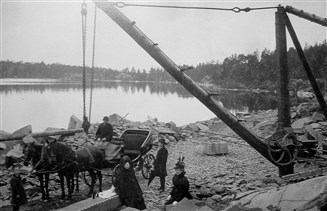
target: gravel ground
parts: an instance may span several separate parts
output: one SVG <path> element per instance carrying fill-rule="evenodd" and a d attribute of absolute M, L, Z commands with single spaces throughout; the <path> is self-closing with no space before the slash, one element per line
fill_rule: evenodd
<path fill-rule="evenodd" d="M 172 185 L 172 178 L 174 174 L 174 167 L 177 160 L 180 155 L 185 156 L 186 174 L 191 186 L 192 191 L 195 191 L 195 184 L 214 184 L 222 180 L 230 180 L 235 181 L 243 179 L 247 181 L 253 181 L 257 179 L 262 179 L 268 177 L 278 177 L 278 169 L 250 147 L 236 144 L 228 144 L 229 154 L 218 156 L 208 156 L 203 153 L 204 144 L 214 141 L 218 141 L 217 138 L 210 140 L 206 137 L 193 138 L 174 143 L 170 143 L 168 147 L 169 155 L 167 164 L 168 176 L 166 179 L 166 191 L 160 195 L 157 190 L 159 187 L 159 178 L 156 178 L 148 190 L 146 187 L 146 181 L 139 177 L 143 190 L 144 190 L 147 207 L 151 209 L 158 208 L 162 208 L 163 205 Z M 157 152 L 150 152 L 155 155 Z"/>

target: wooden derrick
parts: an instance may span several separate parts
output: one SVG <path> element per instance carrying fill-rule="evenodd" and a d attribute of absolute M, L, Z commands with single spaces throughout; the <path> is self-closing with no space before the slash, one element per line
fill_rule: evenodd
<path fill-rule="evenodd" d="M 154 59 L 171 75 L 194 96 L 209 109 L 227 125 L 236 133 L 248 143 L 263 156 L 269 160 L 267 150 L 266 143 L 254 134 L 247 129 L 244 125 L 240 123 L 238 119 L 233 115 L 225 108 L 221 105 L 207 92 L 197 84 L 189 77 L 159 48 L 157 44 L 153 42 L 137 27 L 135 23 L 130 20 L 116 8 L 114 4 L 110 2 L 100 1 L 94 1 L 96 6 L 102 10 L 114 21 L 129 35 Z"/>

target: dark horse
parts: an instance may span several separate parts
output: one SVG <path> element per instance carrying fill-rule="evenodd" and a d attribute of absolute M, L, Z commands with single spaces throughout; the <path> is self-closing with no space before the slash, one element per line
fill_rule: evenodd
<path fill-rule="evenodd" d="M 50 160 L 50 163 L 54 164 L 56 167 L 55 169 L 59 176 L 61 186 L 62 194 L 61 198 L 64 199 L 66 194 L 65 193 L 64 180 L 66 177 L 66 181 L 68 192 L 68 200 L 72 199 L 72 195 L 74 188 L 74 175 L 79 175 L 75 173 L 79 172 L 78 171 L 77 163 L 75 160 L 75 154 L 71 147 L 69 147 L 63 144 L 58 142 L 56 142 L 49 144 L 45 149 L 45 153 Z M 77 191 L 78 191 L 78 186 L 76 187 Z M 77 180 L 78 182 L 78 178 L 77 176 Z"/>
<path fill-rule="evenodd" d="M 60 180 L 62 192 L 61 199 L 65 199 L 64 182 L 65 176 L 67 181 L 67 185 L 69 192 L 68 199 L 70 199 L 74 186 L 73 177 L 74 179 L 74 172 L 76 172 L 76 165 L 73 161 L 69 165 L 63 166 L 63 169 L 56 168 L 55 164 L 52 160 L 47 150 L 48 146 L 33 142 L 34 143 L 29 143 L 24 145 L 24 149 L 23 151 L 25 155 L 24 164 L 27 165 L 31 161 L 33 167 L 36 172 L 37 177 L 39 178 L 41 191 L 42 195 L 42 200 L 46 201 L 50 199 L 48 186 L 49 182 L 49 177 L 50 173 L 58 173 Z"/>
<path fill-rule="evenodd" d="M 50 170 L 50 166 L 49 163 L 44 160 L 42 162 L 42 155 L 43 145 L 35 143 L 24 144 L 23 154 L 24 152 L 24 165 L 27 166 L 30 161 L 33 167 L 36 171 L 36 175 L 38 178 L 40 182 L 40 186 L 42 195 L 42 199 L 43 201 L 47 201 L 50 199 L 49 194 L 49 190 L 48 186 L 49 182 L 49 174 L 51 173 L 42 173 L 48 171 L 46 170 Z"/>
<path fill-rule="evenodd" d="M 70 172 L 76 171 L 81 172 L 88 171 L 91 178 L 91 184 L 90 189 L 88 195 L 94 194 L 94 186 L 96 182 L 96 172 L 99 179 L 99 192 L 103 191 L 102 190 L 102 175 L 101 170 L 104 159 L 104 155 L 102 151 L 96 147 L 90 146 L 85 147 L 74 152 L 69 146 L 57 142 L 49 145 L 47 149 L 48 153 L 53 161 L 51 162 L 56 162 L 58 166 L 65 174 L 69 174 L 69 170 L 67 168 L 72 161 L 75 161 L 77 164 L 77 169 L 78 170 L 74 169 Z"/>

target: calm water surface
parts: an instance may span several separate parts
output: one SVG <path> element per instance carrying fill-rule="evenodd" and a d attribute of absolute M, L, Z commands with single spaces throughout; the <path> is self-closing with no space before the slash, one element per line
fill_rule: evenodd
<path fill-rule="evenodd" d="M 145 121 L 149 117 L 157 117 L 159 121 L 166 122 L 173 121 L 179 126 L 202 120 L 206 120 L 216 116 L 210 111 L 179 84 L 133 83 L 106 82 L 108 83 L 96 84 L 93 90 L 93 98 L 91 120 L 92 123 L 101 122 L 103 116 L 115 113 L 123 116 L 129 113 L 126 118 L 135 121 Z M 12 132 L 31 123 L 33 132 L 39 132 L 44 130 L 49 127 L 67 128 L 70 117 L 73 114 L 82 119 L 83 108 L 82 93 L 82 87 L 80 83 L 67 82 L 54 80 L 28 79 L 0 79 L 0 101 L 1 106 L 0 115 L 0 130 L 8 132 Z M 251 112 L 254 110 L 263 110 L 276 108 L 277 103 L 274 96 L 244 93 L 240 92 L 232 92 L 222 91 L 216 100 L 221 102 L 225 107 L 233 113 L 238 112 Z M 87 94 L 87 115 L 89 111 L 89 103 L 90 89 L 88 85 Z"/>

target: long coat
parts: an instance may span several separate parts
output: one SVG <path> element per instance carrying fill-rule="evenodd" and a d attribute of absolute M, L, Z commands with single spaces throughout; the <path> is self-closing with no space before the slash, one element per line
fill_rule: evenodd
<path fill-rule="evenodd" d="M 166 164 L 167 162 L 168 155 L 168 151 L 164 146 L 160 148 L 157 153 L 156 159 L 153 164 L 154 164 L 154 175 L 157 176 L 167 176 Z"/>
<path fill-rule="evenodd" d="M 193 198 L 191 194 L 189 192 L 189 182 L 187 178 L 186 179 L 185 174 L 184 172 L 179 175 L 174 175 L 173 180 L 173 188 L 170 194 L 171 196 L 171 197 L 170 201 L 172 202 L 176 201 L 178 202 L 182 200 L 185 197 L 189 199 L 191 199 Z"/>
<path fill-rule="evenodd" d="M 24 190 L 21 177 L 18 175 L 13 175 L 10 181 L 11 191 L 12 195 L 11 196 L 11 204 L 14 206 L 19 206 L 25 204 L 26 204 L 27 200 L 25 190 Z"/>
<path fill-rule="evenodd" d="M 121 165 L 121 169 L 118 173 L 117 178 L 114 185 L 116 191 L 124 205 L 128 206 L 129 207 L 133 207 L 141 210 L 146 208 L 144 201 L 143 194 L 142 190 L 138 182 L 133 169 L 133 165 L 129 157 L 128 156 L 124 156 L 121 160 L 120 165 Z M 131 163 L 130 164 L 130 168 L 125 170 L 124 165 L 127 162 Z"/>
<path fill-rule="evenodd" d="M 111 124 L 107 122 L 104 122 L 100 124 L 96 132 L 96 138 L 102 138 L 100 139 L 106 138 L 106 141 L 111 141 L 113 134 L 113 128 Z"/>

